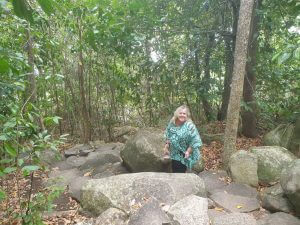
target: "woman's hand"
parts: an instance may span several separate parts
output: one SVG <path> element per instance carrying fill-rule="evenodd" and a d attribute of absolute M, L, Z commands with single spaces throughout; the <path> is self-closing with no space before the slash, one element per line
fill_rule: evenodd
<path fill-rule="evenodd" d="M 164 147 L 163 152 L 164 150 L 164 155 L 169 155 L 169 141 L 167 141 Z"/>
<path fill-rule="evenodd" d="M 190 146 L 185 153 L 185 158 L 187 159 L 191 156 L 192 150 L 192 149 Z"/>

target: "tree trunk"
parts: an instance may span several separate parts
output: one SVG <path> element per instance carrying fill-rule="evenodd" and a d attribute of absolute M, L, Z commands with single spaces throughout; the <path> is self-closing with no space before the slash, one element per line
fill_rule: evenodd
<path fill-rule="evenodd" d="M 31 36 L 30 29 L 29 25 L 27 29 L 26 28 L 27 40 L 27 46 L 28 62 L 30 70 L 29 73 L 28 81 L 28 85 L 27 90 L 25 96 L 25 104 L 26 106 L 27 102 L 31 102 L 32 104 L 36 104 L 37 102 L 37 92 L 36 81 L 34 71 L 34 61 L 33 44 L 33 40 Z M 36 117 L 36 121 L 40 126 L 41 130 L 44 131 L 45 129 L 43 119 L 41 114 L 40 116 Z"/>
<path fill-rule="evenodd" d="M 239 117 L 240 107 L 240 103 L 243 91 L 243 87 L 247 57 L 247 50 L 249 39 L 249 37 L 254 0 L 241 0 L 240 10 L 239 15 L 236 43 L 234 58 L 233 79 L 232 78 L 231 90 L 228 108 L 224 140 L 223 161 L 223 166 L 227 169 L 230 157 L 236 150 L 236 140 L 238 128 Z"/>
<path fill-rule="evenodd" d="M 85 90 L 84 79 L 84 66 L 82 49 L 80 49 L 79 52 L 79 57 L 77 75 L 78 75 L 79 85 L 81 108 L 81 113 L 82 119 L 81 117 L 82 127 L 82 134 L 81 136 L 83 143 L 88 143 L 91 139 L 91 125 L 89 115 L 86 104 Z M 77 19 L 78 25 L 78 30 L 79 40 L 80 46 L 82 43 L 82 28 L 80 23 L 80 19 L 79 18 Z"/>
<path fill-rule="evenodd" d="M 231 3 L 233 20 L 232 29 L 232 33 L 233 34 L 224 36 L 225 48 L 225 74 L 224 87 L 222 97 L 222 102 L 220 111 L 218 113 L 218 120 L 222 121 L 226 119 L 228 105 L 229 103 L 230 92 L 231 88 L 230 86 L 232 79 L 233 68 L 234 62 L 234 57 L 235 47 L 236 41 L 237 29 L 239 14 L 239 6 L 240 8 L 239 0 L 231 0 L 230 3 Z"/>
<path fill-rule="evenodd" d="M 242 111 L 242 134 L 248 137 L 253 138 L 257 136 L 257 130 L 256 121 L 257 123 L 256 114 L 256 105 L 254 93 L 255 93 L 256 81 L 256 76 L 255 71 L 257 51 L 258 43 L 257 39 L 258 35 L 258 26 L 259 18 L 258 14 L 254 10 L 252 21 L 250 33 L 250 40 L 248 48 L 248 59 L 246 67 L 246 78 L 244 81 L 244 90 L 243 95 L 244 101 L 247 107 Z M 256 0 L 255 9 L 259 9 L 261 4 L 261 0 Z"/>
<path fill-rule="evenodd" d="M 226 36 L 224 40 L 225 44 L 225 73 L 224 86 L 222 96 L 222 101 L 221 108 L 218 114 L 218 120 L 221 121 L 225 120 L 226 118 L 227 110 L 229 101 L 230 93 L 230 86 L 232 79 L 233 65 L 234 61 L 233 57 L 232 38 Z"/>
<path fill-rule="evenodd" d="M 203 105 L 203 108 L 208 122 L 212 120 L 213 120 L 213 115 L 212 110 L 213 112 L 211 105 L 207 99 L 208 95 L 209 97 L 210 85 L 210 60 L 211 54 L 213 50 L 213 47 L 215 39 L 214 34 L 209 34 L 208 37 L 208 41 L 205 52 L 204 61 L 204 83 L 203 81 L 204 87 L 204 97 L 202 101 Z"/>

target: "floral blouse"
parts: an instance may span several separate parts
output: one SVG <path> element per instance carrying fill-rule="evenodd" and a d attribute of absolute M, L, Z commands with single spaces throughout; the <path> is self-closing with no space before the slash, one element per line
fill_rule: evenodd
<path fill-rule="evenodd" d="M 200 156 L 200 152 L 199 150 L 202 144 L 200 136 L 196 127 L 192 121 L 187 121 L 179 127 L 172 122 L 170 122 L 167 127 L 165 133 L 165 139 L 170 142 L 170 158 L 173 160 L 179 161 L 183 164 L 190 168 L 199 160 Z M 189 158 L 185 159 L 185 153 L 189 146 L 192 148 L 192 153 Z"/>

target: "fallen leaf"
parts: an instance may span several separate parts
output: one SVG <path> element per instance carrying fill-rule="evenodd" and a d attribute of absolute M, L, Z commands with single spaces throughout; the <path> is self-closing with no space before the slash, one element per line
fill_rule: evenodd
<path fill-rule="evenodd" d="M 239 209 L 242 208 L 244 207 L 241 205 L 238 205 L 235 207 Z"/>
<path fill-rule="evenodd" d="M 217 211 L 223 211 L 225 209 L 218 207 L 213 208 Z"/>

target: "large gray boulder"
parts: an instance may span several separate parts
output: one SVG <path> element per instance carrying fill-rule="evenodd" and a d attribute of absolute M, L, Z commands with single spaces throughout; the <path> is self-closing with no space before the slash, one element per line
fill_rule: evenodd
<path fill-rule="evenodd" d="M 260 208 L 260 206 L 259 201 L 255 198 L 250 198 L 237 195 L 234 195 L 222 192 L 217 192 L 210 196 L 211 199 L 219 206 L 225 209 L 226 211 L 231 212 L 238 212 L 242 213 L 247 212 L 251 212 L 256 210 Z"/>
<path fill-rule="evenodd" d="M 258 165 L 258 160 L 256 155 L 252 153 L 247 152 L 243 150 L 240 150 L 232 155 L 230 158 L 229 165 L 229 170 L 233 181 L 240 183 L 247 184 L 254 187 L 258 186 L 258 177 L 257 173 Z"/>
<path fill-rule="evenodd" d="M 205 184 L 206 190 L 208 194 L 208 195 L 212 195 L 216 190 L 223 188 L 228 184 L 225 182 L 227 178 L 227 174 L 225 171 L 221 170 L 217 171 L 204 171 L 200 173 L 199 174 L 199 178 L 200 176 L 203 180 Z"/>
<path fill-rule="evenodd" d="M 81 191 L 81 201 L 83 209 L 88 211 L 97 216 L 110 207 L 121 209 L 129 214 L 135 209 L 136 205 L 143 204 L 146 199 L 154 198 L 161 203 L 171 205 L 186 196 L 193 194 L 200 196 L 206 196 L 205 186 L 203 180 L 195 174 L 188 173 L 184 174 L 177 174 L 144 172 L 144 173 L 123 174 L 100 179 L 93 179 L 88 181 Z"/>
<path fill-rule="evenodd" d="M 291 124 L 288 125 L 282 124 L 278 126 L 273 130 L 265 134 L 263 138 L 263 145 L 268 146 L 280 146 L 286 148 L 290 147 L 289 146 L 290 141 L 293 135 L 294 126 Z"/>
<path fill-rule="evenodd" d="M 298 117 L 298 118 L 295 123 L 296 124 L 282 124 L 278 126 L 273 130 L 272 130 L 266 134 L 263 138 L 263 143 L 264 145 L 273 146 L 280 146 L 286 148 L 299 158 L 300 156 L 300 117 Z"/>
<path fill-rule="evenodd" d="M 280 179 L 280 175 L 283 168 L 292 162 L 292 161 L 297 158 L 285 148 L 277 146 L 262 146 L 258 147 L 254 147 L 250 148 L 250 151 L 257 156 L 258 160 L 258 176 L 259 182 L 263 183 L 264 184 L 271 184 L 278 181 Z"/>
<path fill-rule="evenodd" d="M 120 153 L 125 165 L 130 171 L 135 172 L 150 172 L 148 171 L 157 172 L 162 172 L 166 170 L 166 166 L 163 160 L 163 153 L 164 141 L 163 132 L 160 130 L 152 128 L 148 128 L 146 129 L 140 129 L 134 137 L 127 141 L 125 147 Z"/>
<path fill-rule="evenodd" d="M 256 225 L 256 221 L 254 217 L 251 215 L 250 215 L 243 213 L 230 213 L 230 214 L 214 217 L 211 222 L 212 225 Z"/>
<path fill-rule="evenodd" d="M 128 223 L 128 216 L 122 210 L 114 208 L 110 208 L 105 211 L 97 218 L 93 224 L 94 225 L 127 225 Z"/>
<path fill-rule="evenodd" d="M 300 117 L 298 117 L 297 121 L 296 119 L 295 127 L 293 133 L 293 135 L 290 141 L 290 143 L 288 149 L 293 153 L 299 158 L 300 158 Z"/>
<path fill-rule="evenodd" d="M 300 225 L 300 220 L 297 218 L 289 214 L 281 212 L 279 212 L 272 214 L 268 215 L 265 217 L 257 221 L 257 224 L 260 225 Z"/>
<path fill-rule="evenodd" d="M 91 153 L 87 156 L 85 162 L 78 168 L 83 171 L 90 170 L 98 170 L 98 167 L 101 167 L 106 164 L 112 163 L 122 162 L 122 160 L 119 154 L 119 152 L 112 149 L 107 149 L 109 150 L 96 151 Z"/>
<path fill-rule="evenodd" d="M 76 156 L 85 156 L 87 155 L 94 150 L 92 146 L 87 144 L 78 144 L 64 151 L 64 153 L 65 157 Z"/>
<path fill-rule="evenodd" d="M 167 215 L 162 209 L 159 202 L 155 199 L 152 198 L 145 202 L 145 205 L 141 206 L 141 208 L 138 208 L 136 212 L 132 215 L 131 215 L 129 220 L 128 225 L 160 225 L 164 224 L 169 223 L 171 222 L 170 218 Z"/>
<path fill-rule="evenodd" d="M 190 195 L 180 200 L 173 205 L 171 207 L 168 212 L 168 214 L 176 224 L 181 225 L 209 225 L 208 207 L 208 203 L 207 198 L 203 198 L 198 196 L 192 195 Z"/>
<path fill-rule="evenodd" d="M 284 192 L 280 184 L 279 183 L 275 185 L 265 189 L 261 192 L 262 207 L 270 211 L 271 212 L 287 212 L 287 213 L 291 212 L 293 208 L 291 204 L 284 194 Z"/>
<path fill-rule="evenodd" d="M 284 191 L 284 192 L 290 201 L 293 205 L 296 211 L 300 214 L 300 159 L 296 159 L 298 160 L 295 160 L 283 170 L 281 176 L 280 183 Z"/>
<path fill-rule="evenodd" d="M 75 180 L 83 175 L 81 171 L 80 171 L 76 168 L 72 168 L 74 169 L 64 170 L 63 171 L 57 170 L 51 171 L 49 174 L 49 178 L 45 181 L 46 186 L 53 186 L 66 187 L 74 180 Z"/>

